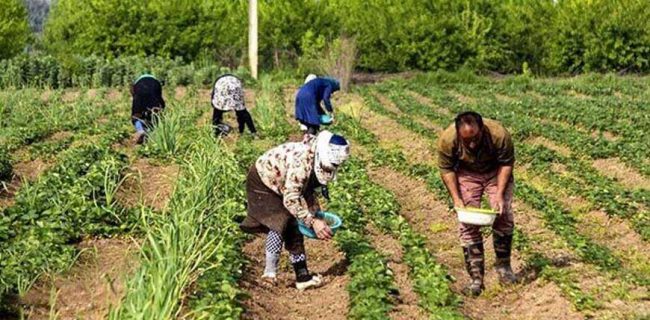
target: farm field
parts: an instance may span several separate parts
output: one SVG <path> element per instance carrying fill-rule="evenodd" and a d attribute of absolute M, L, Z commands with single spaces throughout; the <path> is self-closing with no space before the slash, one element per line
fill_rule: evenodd
<path fill-rule="evenodd" d="M 246 89 L 247 103 L 262 138 L 233 134 L 219 141 L 213 137 L 208 87 L 164 87 L 168 110 L 145 146 L 134 146 L 131 140 L 130 99 L 127 88 L 65 89 L 7 89 L 0 92 L 0 292 L 2 296 L 0 318 L 21 319 L 466 319 L 648 319 L 650 308 L 650 78 L 589 75 L 574 78 L 484 77 L 442 72 L 401 75 L 374 83 L 353 86 L 350 93 L 335 93 L 336 123 L 330 128 L 352 140 L 352 156 L 329 191 L 333 199 L 325 206 L 343 217 L 345 225 L 331 242 L 307 241 L 310 270 L 325 275 L 325 286 L 301 293 L 294 289 L 291 266 L 283 255 L 280 283 L 274 288 L 260 280 L 264 261 L 263 237 L 248 237 L 237 229 L 236 217 L 245 215 L 245 174 L 258 156 L 274 145 L 303 138 L 292 116 L 295 90 L 301 82 L 268 75 Z M 459 290 L 468 279 L 458 238 L 457 223 L 436 165 L 436 143 L 439 132 L 451 124 L 456 113 L 470 109 L 502 122 L 512 134 L 516 144 L 515 233 L 513 267 L 525 281 L 513 287 L 500 287 L 491 264 L 494 258 L 489 231 L 486 235 L 486 291 L 478 298 L 464 297 Z M 230 113 L 225 120 L 236 123 Z"/>

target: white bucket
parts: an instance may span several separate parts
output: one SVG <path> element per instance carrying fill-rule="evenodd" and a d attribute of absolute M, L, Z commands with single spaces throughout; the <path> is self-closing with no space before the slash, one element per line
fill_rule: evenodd
<path fill-rule="evenodd" d="M 454 208 L 458 216 L 458 220 L 463 223 L 467 224 L 483 226 L 491 226 L 494 222 L 496 218 L 497 213 L 491 210 L 480 209 L 476 208 L 471 208 L 467 207 L 465 208 Z"/>

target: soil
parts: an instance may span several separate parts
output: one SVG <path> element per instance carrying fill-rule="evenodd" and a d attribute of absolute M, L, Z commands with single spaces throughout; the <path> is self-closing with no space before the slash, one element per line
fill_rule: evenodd
<path fill-rule="evenodd" d="M 174 91 L 174 98 L 177 100 L 182 100 L 187 94 L 187 88 L 184 86 L 177 86 Z"/>
<path fill-rule="evenodd" d="M 87 98 L 91 99 L 89 100 L 94 100 L 97 96 L 97 89 L 91 88 L 92 89 L 88 89 L 86 93 Z"/>
<path fill-rule="evenodd" d="M 354 99 L 354 95 L 348 95 L 353 101 L 347 104 L 340 105 L 338 109 L 342 112 L 347 114 L 361 122 L 361 125 L 373 132 L 377 136 L 380 146 L 389 149 L 395 148 L 396 146 L 405 151 L 406 155 L 415 162 L 432 164 L 435 163 L 436 157 L 434 152 L 435 146 L 431 143 L 423 140 L 415 133 L 402 129 L 400 124 L 385 116 L 374 113 L 367 110 L 360 112 L 358 111 L 364 108 L 362 100 L 358 96 Z"/>
<path fill-rule="evenodd" d="M 384 95 L 378 92 L 374 92 L 373 94 L 377 99 L 382 106 L 387 110 L 397 115 L 398 115 L 402 114 L 401 110 L 396 106 L 394 102 Z"/>
<path fill-rule="evenodd" d="M 65 90 L 62 96 L 62 101 L 66 103 L 69 103 L 77 100 L 80 98 L 81 94 L 78 90 Z"/>
<path fill-rule="evenodd" d="M 596 130 L 591 132 L 591 137 L 594 138 L 599 138 L 601 134 L 605 140 L 612 142 L 615 142 L 619 140 L 620 138 L 619 136 L 609 131 L 604 130 L 602 131 L 598 131 Z"/>
<path fill-rule="evenodd" d="M 411 96 L 419 103 L 435 110 L 436 112 L 446 116 L 452 117 L 452 113 L 447 109 L 440 107 L 429 98 L 422 95 L 414 91 L 409 91 L 406 92 Z"/>
<path fill-rule="evenodd" d="M 141 204 L 159 210 L 163 210 L 167 205 L 172 194 L 179 171 L 178 165 L 170 165 L 160 166 L 151 164 L 147 159 L 138 159 L 132 165 L 124 182 L 119 188 L 116 195 L 117 201 L 122 205 L 128 208 L 136 207 Z"/>
<path fill-rule="evenodd" d="M 130 276 L 137 266 L 137 244 L 129 239 L 87 239 L 78 245 L 81 252 L 79 259 L 71 270 L 48 280 L 40 280 L 26 295 L 21 302 L 27 312 L 29 319 L 50 319 L 50 310 L 56 312 L 59 319 L 105 319 L 111 306 L 117 305 L 124 293 L 125 287 L 125 280 Z M 53 309 L 50 303 L 53 292 L 56 296 Z"/>
<path fill-rule="evenodd" d="M 419 299 L 416 293 L 413 289 L 412 281 L 409 277 L 409 267 L 403 261 L 403 254 L 402 247 L 398 240 L 382 233 L 372 226 L 368 226 L 367 233 L 371 240 L 372 245 L 382 254 L 388 258 L 388 267 L 393 272 L 394 280 L 399 293 L 396 298 L 396 305 L 389 315 L 391 319 L 426 319 L 426 312 L 418 305 Z"/>
<path fill-rule="evenodd" d="M 559 145 L 552 141 L 546 138 L 542 137 L 533 137 L 535 138 L 530 138 L 525 141 L 525 143 L 532 144 L 536 144 L 541 145 L 560 154 L 561 155 L 567 157 L 571 155 L 571 150 L 565 146 Z"/>
<path fill-rule="evenodd" d="M 318 288 L 306 290 L 302 292 L 296 290 L 294 274 L 285 251 L 283 251 L 278 278 L 278 282 L 275 286 L 261 279 L 264 267 L 264 237 L 256 236 L 253 240 L 244 245 L 243 250 L 249 261 L 244 270 L 244 274 L 240 283 L 241 288 L 245 290 L 249 297 L 242 302 L 246 310 L 243 319 L 345 319 L 348 308 L 348 296 L 346 288 L 348 282 L 347 269 L 347 261 L 342 253 L 337 249 L 332 241 L 322 241 L 307 239 L 305 244 L 308 257 L 308 266 L 311 272 L 324 276 L 324 285 Z"/>
<path fill-rule="evenodd" d="M 255 92 L 254 90 L 246 89 L 244 91 L 244 95 L 246 108 L 250 110 L 254 108 L 255 108 L 256 103 L 255 100 L 256 97 Z"/>
<path fill-rule="evenodd" d="M 578 92 L 574 90 L 569 90 L 565 93 L 567 94 L 574 97 L 584 100 L 588 100 L 592 98 L 591 97 L 582 93 Z"/>
<path fill-rule="evenodd" d="M 121 99 L 122 99 L 122 93 L 120 90 L 116 89 L 110 89 L 106 95 L 106 99 L 107 98 L 109 102 L 115 102 Z"/>
<path fill-rule="evenodd" d="M 12 206 L 15 202 L 15 196 L 22 184 L 22 180 L 16 175 L 13 175 L 12 180 L 4 182 L 5 183 L 0 183 L 0 210 Z"/>
<path fill-rule="evenodd" d="M 34 181 L 46 170 L 53 165 L 52 164 L 45 162 L 41 159 L 35 159 L 35 160 L 19 162 L 13 165 L 13 170 L 15 175 L 22 179 L 29 181 Z"/>
<path fill-rule="evenodd" d="M 464 95 L 458 92 L 451 90 L 453 91 L 449 91 L 449 94 L 457 99 L 457 100 L 463 104 L 470 104 L 468 105 L 474 104 L 476 103 L 476 99 L 472 97 Z"/>
<path fill-rule="evenodd" d="M 495 93 L 495 98 L 499 101 L 508 103 L 511 102 L 515 101 L 515 98 L 514 98 L 510 96 L 505 95 L 497 93 L 496 95 Z"/>
<path fill-rule="evenodd" d="M 415 77 L 419 73 L 412 71 L 405 71 L 407 72 L 395 73 L 370 73 L 358 72 L 353 74 L 351 80 L 352 84 L 368 84 L 375 83 L 397 78 L 402 79 L 407 79 Z"/>
<path fill-rule="evenodd" d="M 628 189 L 643 189 L 650 190 L 650 179 L 649 179 L 633 169 L 629 167 L 618 158 L 610 158 L 606 159 L 602 159 L 594 160 L 593 165 L 599 172 L 608 177 L 615 179 Z"/>

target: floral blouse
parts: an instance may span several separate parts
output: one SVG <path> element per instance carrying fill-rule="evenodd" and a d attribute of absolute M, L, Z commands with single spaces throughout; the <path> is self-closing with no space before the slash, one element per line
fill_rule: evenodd
<path fill-rule="evenodd" d="M 216 81 L 213 89 L 211 102 L 214 108 L 224 111 L 240 111 L 245 109 L 244 94 L 243 86 L 241 80 L 234 76 L 230 75 L 224 75 Z"/>
<path fill-rule="evenodd" d="M 313 140 L 305 142 L 292 142 L 283 144 L 268 151 L 259 158 L 256 163 L 256 167 L 261 179 L 264 184 L 278 194 L 283 196 L 284 205 L 290 213 L 300 220 L 304 220 L 310 213 L 309 209 L 305 200 L 302 195 L 303 191 L 309 180 L 314 165 L 315 149 Z"/>

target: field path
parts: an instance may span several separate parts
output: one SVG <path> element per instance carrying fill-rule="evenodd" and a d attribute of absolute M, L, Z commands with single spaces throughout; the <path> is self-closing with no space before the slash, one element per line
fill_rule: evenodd
<path fill-rule="evenodd" d="M 287 253 L 283 250 L 278 277 L 278 283 L 274 285 L 261 280 L 265 264 L 264 241 L 264 236 L 256 236 L 253 240 L 248 242 L 243 249 L 249 262 L 245 268 L 243 277 L 240 282 L 240 286 L 247 292 L 249 298 L 243 301 L 246 310 L 243 319 L 345 319 L 348 308 L 348 295 L 346 289 L 348 278 L 346 274 L 347 262 L 343 254 L 337 249 L 332 241 L 306 240 L 305 244 L 308 258 L 308 267 L 311 272 L 324 276 L 324 285 L 319 288 L 300 292 L 295 287 L 295 277 Z"/>

